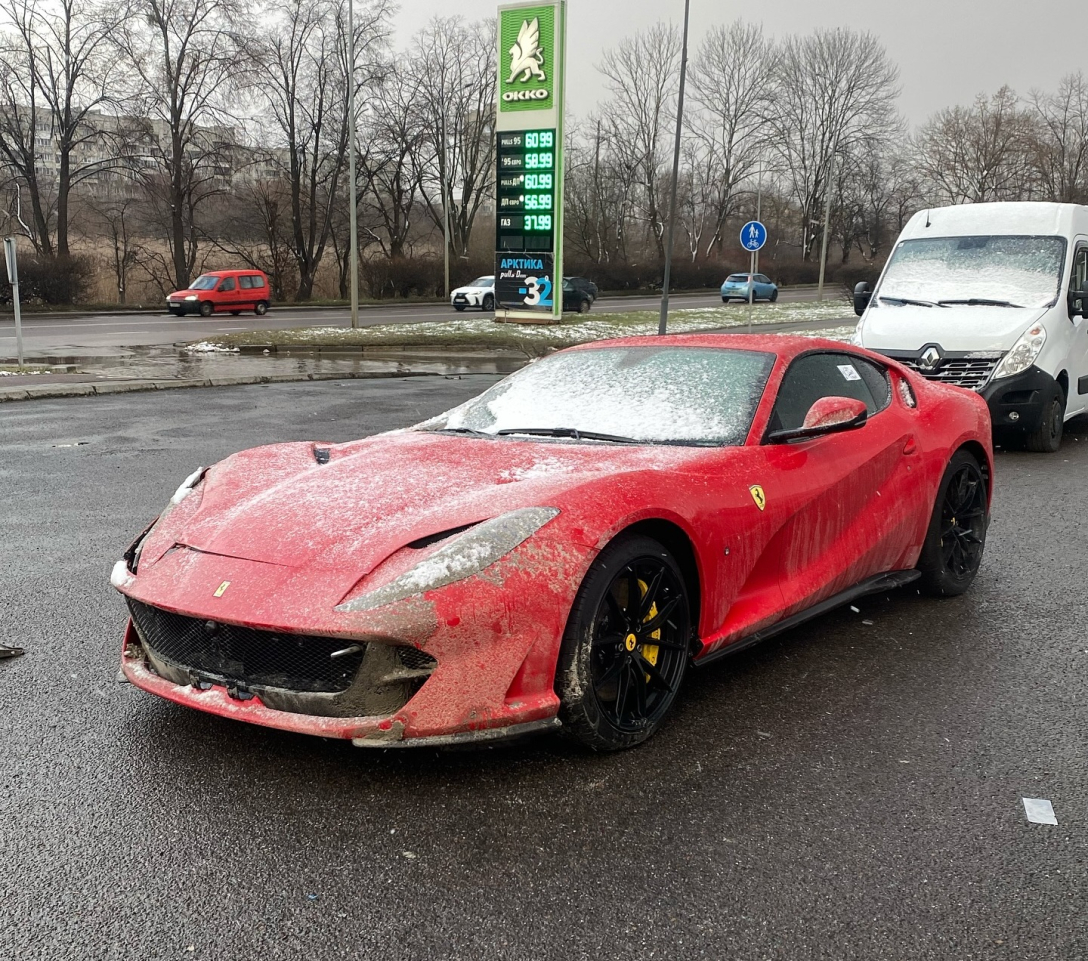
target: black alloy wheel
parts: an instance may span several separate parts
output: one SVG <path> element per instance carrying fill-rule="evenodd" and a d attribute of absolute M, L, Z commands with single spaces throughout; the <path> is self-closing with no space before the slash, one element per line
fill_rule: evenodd
<path fill-rule="evenodd" d="M 205 301 L 200 304 L 199 312 L 201 316 L 208 317 L 212 315 L 214 311 L 214 305 L 210 302 Z"/>
<path fill-rule="evenodd" d="M 486 312 L 494 310 L 495 306 L 494 296 L 488 294 L 483 298 L 482 305 L 482 310 Z"/>
<path fill-rule="evenodd" d="M 962 594 L 970 587 L 981 565 L 989 520 L 987 485 L 978 462 L 972 454 L 961 450 L 951 460 L 942 479 L 930 524 L 919 561 L 922 587 L 931 595 L 946 597 Z"/>
<path fill-rule="evenodd" d="M 564 732 L 594 750 L 610 751 L 635 746 L 656 732 L 677 695 L 689 662 L 691 633 L 688 594 L 682 573 L 672 555 L 658 542 L 640 535 L 619 538 L 601 553 L 587 575 L 572 611 L 561 651 L 557 682 Z"/>

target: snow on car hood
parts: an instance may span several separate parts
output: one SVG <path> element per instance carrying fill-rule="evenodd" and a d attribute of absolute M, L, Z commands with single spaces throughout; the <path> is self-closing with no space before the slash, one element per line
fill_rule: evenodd
<path fill-rule="evenodd" d="M 202 487 L 200 507 L 177 541 L 200 551 L 285 566 L 335 569 L 347 566 L 362 577 L 393 553 L 412 541 L 528 506 L 563 506 L 565 491 L 604 475 L 674 466 L 706 450 L 675 447 L 636 447 L 475 439 L 408 430 L 330 448 L 329 463 L 318 465 L 312 444 L 287 444 L 251 450 L 232 456 L 212 469 Z"/>
<path fill-rule="evenodd" d="M 1005 351 L 1011 348 L 1023 331 L 1046 314 L 1049 308 L 1016 308 L 958 305 L 946 307 L 933 307 L 880 305 L 867 311 L 861 325 L 861 342 L 864 347 L 876 350 L 917 351 L 929 344 L 938 344 L 947 351 Z"/>

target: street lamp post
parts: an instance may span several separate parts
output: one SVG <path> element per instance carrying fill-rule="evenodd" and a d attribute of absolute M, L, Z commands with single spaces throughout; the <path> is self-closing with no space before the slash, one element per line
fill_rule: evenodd
<path fill-rule="evenodd" d="M 665 256 L 662 299 L 659 322 L 659 335 L 665 335 L 667 331 L 667 322 L 676 216 L 679 166 L 681 147 L 684 99 L 688 53 L 688 37 L 690 0 L 685 0 L 685 4 L 681 62 L 672 177 L 669 220 Z"/>
<path fill-rule="evenodd" d="M 348 0 L 347 6 L 348 60 L 348 115 L 349 137 L 349 265 L 351 308 L 351 328 L 359 328 L 358 259 L 358 235 L 357 212 L 355 103 L 355 50 L 353 0 Z"/>

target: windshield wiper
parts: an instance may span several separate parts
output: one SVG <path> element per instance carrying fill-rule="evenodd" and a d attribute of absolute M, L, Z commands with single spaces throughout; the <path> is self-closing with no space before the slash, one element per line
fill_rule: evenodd
<path fill-rule="evenodd" d="M 641 444 L 645 442 L 629 437 L 576 429 L 572 428 L 556 427 L 558 428 L 540 428 L 504 429 L 496 432 L 497 436 L 525 435 L 534 436 L 567 437 L 576 440 L 586 439 L 628 444 Z"/>
<path fill-rule="evenodd" d="M 940 306 L 958 305 L 981 306 L 989 306 L 1015 308 L 1019 308 L 1020 306 L 1004 300 L 1000 300 L 983 298 L 970 298 L 966 299 L 942 300 L 938 302 Z"/>
<path fill-rule="evenodd" d="M 465 427 L 446 427 L 442 428 L 435 428 L 432 432 L 452 433 L 491 437 L 494 435 L 481 431 Z"/>
<path fill-rule="evenodd" d="M 878 299 L 883 303 L 890 303 L 902 305 L 920 306 L 927 307 L 944 306 L 946 302 L 935 303 L 930 301 L 898 297 L 885 296 L 881 295 Z"/>

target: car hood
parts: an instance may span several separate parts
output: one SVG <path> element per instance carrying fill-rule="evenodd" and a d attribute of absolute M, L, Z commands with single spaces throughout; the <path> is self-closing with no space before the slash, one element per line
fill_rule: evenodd
<path fill-rule="evenodd" d="M 479 287 L 465 286 L 457 288 L 453 291 L 454 294 L 461 293 L 485 293 L 490 292 L 495 288 L 491 287 Z"/>
<path fill-rule="evenodd" d="M 1048 308 L 1013 308 L 959 305 L 940 308 L 908 305 L 898 306 L 881 305 L 866 311 L 861 328 L 861 342 L 864 347 L 875 350 L 918 351 L 930 344 L 937 344 L 947 351 L 1008 351 L 1026 328 L 1044 316 Z"/>
<path fill-rule="evenodd" d="M 567 507 L 572 489 L 621 472 L 636 472 L 677 466 L 707 452 L 701 448 L 616 446 L 478 439 L 407 430 L 328 448 L 328 463 L 319 465 L 315 453 L 322 445 L 285 444 L 242 452 L 214 466 L 199 489 L 201 503 L 175 541 L 202 552 L 294 568 L 306 566 L 333 570 L 347 567 L 360 577 L 407 544 L 527 506 Z"/>
<path fill-rule="evenodd" d="M 203 293 L 207 293 L 207 291 L 202 291 L 191 289 L 183 289 L 168 294 L 168 298 L 182 298 L 188 295 L 199 295 Z"/>

